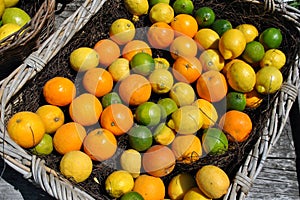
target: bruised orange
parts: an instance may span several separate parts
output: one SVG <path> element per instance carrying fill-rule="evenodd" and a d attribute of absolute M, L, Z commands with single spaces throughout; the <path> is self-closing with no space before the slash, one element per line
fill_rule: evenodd
<path fill-rule="evenodd" d="M 103 161 L 108 159 L 112 157 L 115 153 L 117 149 L 117 141 L 115 137 L 109 130 L 103 128 L 99 128 L 93 130 L 87 134 L 88 135 L 84 138 L 83 145 L 84 151 L 92 160 L 99 161 Z"/>
<path fill-rule="evenodd" d="M 250 134 L 252 130 L 252 122 L 249 116 L 245 113 L 241 111 L 233 110 L 226 112 L 220 119 L 219 123 L 219 127 L 226 133 L 230 135 L 229 140 L 233 141 L 242 142 L 246 140 Z"/>
<path fill-rule="evenodd" d="M 175 61 L 172 69 L 174 77 L 179 81 L 188 83 L 192 83 L 196 81 L 198 79 L 202 72 L 202 65 L 200 61 L 195 57 L 180 57 L 175 60 Z"/>
<path fill-rule="evenodd" d="M 100 65 L 107 67 L 108 66 L 120 56 L 120 49 L 117 43 L 109 39 L 101 39 L 93 46 L 94 50 L 98 53 L 99 57 L 99 61 Z"/>
<path fill-rule="evenodd" d="M 152 47 L 159 49 L 163 49 L 168 47 L 172 42 L 174 38 L 174 31 L 170 25 L 164 22 L 156 22 L 150 27 L 147 33 L 147 37 L 149 42 Z"/>
<path fill-rule="evenodd" d="M 152 88 L 150 83 L 144 76 L 137 74 L 131 74 L 123 80 L 121 82 L 119 86 L 119 94 L 122 100 L 127 104 L 134 106 L 136 106 L 149 100 L 151 95 L 151 92 Z"/>
<path fill-rule="evenodd" d="M 90 93 L 96 96 L 97 97 L 101 97 L 107 94 L 112 90 L 113 86 L 113 79 L 111 74 L 106 70 L 102 68 L 92 68 L 85 72 L 82 82 L 85 89 Z"/>
<path fill-rule="evenodd" d="M 221 100 L 226 96 L 228 89 L 227 83 L 224 75 L 218 71 L 212 70 L 204 72 L 197 81 L 196 86 L 197 92 L 200 97 L 210 102 L 217 102 Z"/>
<path fill-rule="evenodd" d="M 123 104 L 117 103 L 119 104 L 112 104 L 105 108 L 102 113 L 100 118 L 100 122 L 101 126 L 102 127 L 110 131 L 115 135 L 121 135 L 125 133 L 132 127 L 134 122 L 133 117 L 132 111 L 128 107 Z"/>

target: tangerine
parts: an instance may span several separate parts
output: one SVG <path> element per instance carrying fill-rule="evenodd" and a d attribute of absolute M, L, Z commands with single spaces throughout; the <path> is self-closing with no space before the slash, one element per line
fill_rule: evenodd
<path fill-rule="evenodd" d="M 134 185 L 133 191 L 137 192 L 143 196 L 144 200 L 152 200 L 154 199 L 159 200 L 163 200 L 165 196 L 165 186 L 163 182 L 160 177 L 154 177 L 149 175 L 143 174 L 145 175 L 140 175 L 140 176 L 136 178 Z"/>
<path fill-rule="evenodd" d="M 202 65 L 200 61 L 200 60 L 195 57 L 190 57 L 186 58 L 184 57 L 180 57 L 178 58 L 177 58 L 173 65 L 173 69 L 172 67 L 174 77 L 179 81 L 188 83 L 192 83 L 196 81 L 200 76 L 202 72 Z"/>
<path fill-rule="evenodd" d="M 76 88 L 74 84 L 70 79 L 63 77 L 55 77 L 53 78 L 52 78 L 46 82 L 43 88 L 43 95 L 47 103 L 58 106 L 65 106 L 71 103 L 74 98 L 76 94 Z"/>
<path fill-rule="evenodd" d="M 124 104 L 118 103 L 116 104 L 112 104 L 106 107 L 103 111 L 100 117 L 100 121 L 101 127 L 102 127 L 110 131 L 115 135 L 121 135 L 125 133 L 132 127 L 134 122 L 133 118 L 133 114 L 131 110 L 126 106 Z"/>
<path fill-rule="evenodd" d="M 164 22 L 157 22 L 153 24 L 152 24 L 149 29 L 147 33 L 147 37 L 149 42 L 152 47 L 159 49 L 163 49 L 169 47 L 172 42 L 174 38 L 174 31 L 170 25 Z"/>
<path fill-rule="evenodd" d="M 192 38 L 194 37 L 198 30 L 198 24 L 195 18 L 192 16 L 188 14 L 177 14 L 173 19 L 170 24 L 173 29 L 174 29 L 175 33 L 176 36 L 184 34 L 185 35 Z"/>
<path fill-rule="evenodd" d="M 108 66 L 120 56 L 120 49 L 117 43 L 109 39 L 101 39 L 93 46 L 94 50 L 98 53 L 99 57 L 99 63 L 104 66 L 106 67 Z"/>
<path fill-rule="evenodd" d="M 112 157 L 115 153 L 117 149 L 117 141 L 114 135 L 108 130 L 104 128 L 97 128 L 88 133 L 86 137 L 84 138 L 83 143 L 84 152 L 93 160 L 98 161 L 103 161 L 108 159 Z"/>
<path fill-rule="evenodd" d="M 122 100 L 126 103 L 130 105 L 136 106 L 149 100 L 149 99 L 151 95 L 151 85 L 149 81 L 143 76 L 138 74 L 132 74 L 127 77 L 123 80 L 121 82 L 119 86 L 119 94 Z"/>
<path fill-rule="evenodd" d="M 59 127 L 61 128 L 58 128 L 54 135 L 53 139 L 53 143 L 55 150 L 59 153 L 63 155 L 67 153 L 68 152 L 76 150 L 80 150 L 84 139 L 86 135 L 86 131 L 84 127 L 78 123 L 74 122 L 69 122 Z"/>

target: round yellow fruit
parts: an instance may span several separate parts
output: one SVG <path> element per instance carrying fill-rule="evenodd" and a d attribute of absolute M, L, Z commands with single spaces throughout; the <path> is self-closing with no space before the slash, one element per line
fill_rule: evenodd
<path fill-rule="evenodd" d="M 171 72 L 166 69 L 155 69 L 149 76 L 148 78 L 152 87 L 153 92 L 160 94 L 168 93 L 171 89 L 174 83 L 174 79 L 172 74 L 171 73 Z"/>
<path fill-rule="evenodd" d="M 256 75 L 254 70 L 250 65 L 245 62 L 234 62 L 227 70 L 226 77 L 228 81 L 228 83 L 235 91 L 242 92 L 249 92 L 253 90 L 256 82 Z"/>
<path fill-rule="evenodd" d="M 164 3 L 156 3 L 151 9 L 149 13 L 149 17 L 151 22 L 153 23 L 158 22 L 164 22 L 168 24 L 173 20 L 174 16 L 174 11 L 172 7 L 168 4 Z"/>
<path fill-rule="evenodd" d="M 272 94 L 279 90 L 281 87 L 283 81 L 283 77 L 281 72 L 280 71 L 280 70 L 275 67 L 270 66 L 268 67 L 264 67 L 259 70 L 256 74 L 256 81 L 255 88 L 259 94 Z"/>
<path fill-rule="evenodd" d="M 221 37 L 219 43 L 219 50 L 225 60 L 232 59 L 239 57 L 243 52 L 246 46 L 246 40 L 244 35 L 240 30 L 236 29 L 228 29 Z"/>
<path fill-rule="evenodd" d="M 126 149 L 122 154 L 120 158 L 120 163 L 123 169 L 129 172 L 133 177 L 134 178 L 138 177 L 140 174 L 142 159 L 141 160 L 141 155 L 137 150 L 133 149 Z"/>
<path fill-rule="evenodd" d="M 192 188 L 188 191 L 187 192 L 184 197 L 183 200 L 211 200 L 211 198 L 206 197 L 201 190 L 197 187 L 194 187 Z"/>
<path fill-rule="evenodd" d="M 88 155 L 81 151 L 70 151 L 63 156 L 60 162 L 60 171 L 65 177 L 78 183 L 81 182 L 85 181 L 90 175 L 92 171 L 93 164 L 91 159 Z"/>
<path fill-rule="evenodd" d="M 212 103 L 204 99 L 198 99 L 192 104 L 195 105 L 199 108 L 199 109 L 203 117 L 203 124 L 202 128 L 206 129 L 207 128 L 212 126 L 217 122 L 218 118 L 218 114 L 216 109 Z"/>
<path fill-rule="evenodd" d="M 169 93 L 170 98 L 174 100 L 179 107 L 182 106 L 189 105 L 193 103 L 195 99 L 196 95 L 194 91 L 194 90 L 190 84 L 182 82 L 176 82 L 172 87 Z"/>
<path fill-rule="evenodd" d="M 134 24 L 129 20 L 124 18 L 122 18 L 115 20 L 111 25 L 109 30 L 109 34 L 112 40 L 116 42 L 117 44 L 122 45 L 126 44 L 127 43 L 132 40 L 133 40 L 136 31 L 135 28 Z"/>
<path fill-rule="evenodd" d="M 116 82 L 120 81 L 124 79 L 130 75 L 130 70 L 129 61 L 127 59 L 123 58 L 119 58 L 113 62 L 108 68 L 108 70 L 112 76 L 113 80 Z"/>
<path fill-rule="evenodd" d="M 218 49 L 218 45 L 220 37 L 219 37 L 218 33 L 211 29 L 207 28 L 203 28 L 199 30 L 194 37 L 195 42 L 196 41 L 199 48 L 200 49 Z"/>
<path fill-rule="evenodd" d="M 20 30 L 21 26 L 17 25 L 18 24 L 9 23 L 8 24 L 4 24 L 4 25 L 0 27 L 0 40 L 1 40 L 16 32 Z"/>
<path fill-rule="evenodd" d="M 236 29 L 240 30 L 244 35 L 247 43 L 253 41 L 257 36 L 258 38 L 259 33 L 257 29 L 254 25 L 250 24 L 241 24 L 237 26 Z"/>
<path fill-rule="evenodd" d="M 69 60 L 70 60 L 71 67 L 76 71 L 81 72 L 86 71 L 89 69 L 95 68 L 98 66 L 99 62 L 99 56 L 97 52 L 93 49 L 88 47 L 79 47 L 71 52 Z"/>
<path fill-rule="evenodd" d="M 139 20 L 139 16 L 143 15 L 148 13 L 149 5 L 148 1 L 146 0 L 124 0 L 125 6 L 130 13 L 133 14 L 133 21 L 137 21 Z"/>
<path fill-rule="evenodd" d="M 216 166 L 212 165 L 207 165 L 201 168 L 200 168 L 196 174 L 196 181 L 199 188 L 208 198 L 214 199 L 218 199 L 222 197 L 223 195 L 227 193 L 230 183 L 230 181 L 226 173 L 220 168 Z"/>
<path fill-rule="evenodd" d="M 128 172 L 124 170 L 117 170 L 119 171 L 115 171 L 108 176 L 105 181 L 105 189 L 110 196 L 114 198 L 118 198 L 122 196 L 124 194 L 132 190 L 134 186 L 134 180 L 131 174 Z"/>
<path fill-rule="evenodd" d="M 266 51 L 264 56 L 260 62 L 260 67 L 265 67 L 272 66 L 278 68 L 276 69 L 280 69 L 285 65 L 286 61 L 286 57 L 284 53 L 281 50 L 277 49 L 270 49 Z"/>
<path fill-rule="evenodd" d="M 196 181 L 192 175 L 187 173 L 180 173 L 172 178 L 168 186 L 168 193 L 169 197 L 173 200 L 178 200 L 183 199 L 183 198 L 188 191 L 192 188 L 197 187 Z"/>

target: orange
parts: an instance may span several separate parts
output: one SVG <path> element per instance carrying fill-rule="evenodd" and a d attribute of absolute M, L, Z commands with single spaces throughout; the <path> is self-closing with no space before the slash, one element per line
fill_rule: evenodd
<path fill-rule="evenodd" d="M 157 22 L 153 24 L 152 24 L 147 33 L 147 37 L 149 42 L 152 47 L 159 49 L 163 49 L 169 47 L 172 42 L 174 38 L 174 31 L 170 25 L 164 22 Z"/>
<path fill-rule="evenodd" d="M 64 124 L 65 118 L 64 114 L 60 107 L 52 105 L 43 105 L 37 109 L 36 114 L 38 114 L 41 118 L 44 124 L 46 133 L 50 134 L 55 132 L 60 126 Z"/>
<path fill-rule="evenodd" d="M 115 60 L 120 56 L 120 49 L 117 43 L 109 39 L 101 39 L 95 44 L 93 48 L 95 49 L 99 56 L 99 63 L 104 66 L 106 67 L 108 66 Z"/>
<path fill-rule="evenodd" d="M 7 124 L 7 130 L 10 137 L 10 138 L 20 146 L 24 148 L 30 148 L 38 144 L 42 139 L 45 133 L 45 128 L 42 119 L 35 113 L 27 111 L 22 111 L 13 115 L 9 120 Z"/>
<path fill-rule="evenodd" d="M 169 174 L 174 170 L 175 166 L 175 160 L 176 162 L 175 156 L 171 149 L 167 146 L 161 145 L 155 145 L 147 149 L 147 150 L 144 154 L 142 159 L 142 163 L 145 171 L 149 174 L 156 177 L 161 177 L 165 176 Z"/>
<path fill-rule="evenodd" d="M 233 141 L 242 142 L 246 140 L 250 134 L 252 130 L 252 122 L 249 116 L 245 113 L 240 111 L 233 110 L 226 112 L 220 119 L 219 123 L 219 127 L 226 133 L 230 135 L 229 140 Z"/>
<path fill-rule="evenodd" d="M 46 82 L 43 88 L 43 95 L 48 104 L 59 106 L 65 106 L 71 103 L 76 94 L 76 88 L 74 84 L 70 79 L 63 77 L 54 77 Z"/>
<path fill-rule="evenodd" d="M 173 74 L 175 78 L 179 81 L 188 83 L 192 83 L 196 81 L 200 76 L 202 72 L 202 65 L 200 61 L 195 57 L 190 57 L 186 58 L 182 57 L 178 57 L 180 58 L 177 58 L 173 65 Z"/>
<path fill-rule="evenodd" d="M 197 32 L 198 30 L 198 24 L 195 18 L 192 16 L 188 14 L 178 14 L 178 15 L 174 17 L 170 24 L 173 29 L 174 29 L 175 33 L 176 36 L 181 35 L 183 34 L 189 37 L 193 38 Z"/>
<path fill-rule="evenodd" d="M 111 74 L 106 70 L 102 68 L 92 68 L 94 69 L 89 69 L 89 70 L 85 72 L 82 82 L 85 89 L 90 93 L 96 96 L 97 97 L 101 97 L 107 94 L 112 90 L 113 86 L 113 79 Z"/>
<path fill-rule="evenodd" d="M 69 107 L 69 113 L 72 120 L 84 126 L 88 126 L 93 125 L 97 123 L 102 111 L 103 110 L 102 105 L 98 99 L 93 95 L 88 93 L 84 93 L 73 100 Z"/>
<path fill-rule="evenodd" d="M 85 136 L 86 136 L 86 132 L 85 128 L 81 125 L 75 122 L 70 122 L 63 125 L 59 128 L 57 130 L 54 135 L 53 139 L 53 143 L 55 150 L 59 153 L 63 155 L 71 151 L 78 150 L 80 150 Z"/>
<path fill-rule="evenodd" d="M 149 100 L 149 99 L 151 95 L 151 85 L 149 81 L 143 76 L 138 74 L 133 74 L 122 80 L 119 86 L 119 94 L 122 100 L 126 103 L 133 106 L 136 106 Z"/>
<path fill-rule="evenodd" d="M 200 97 L 210 102 L 217 102 L 221 100 L 226 96 L 228 89 L 227 83 L 225 78 L 223 74 L 218 71 L 212 70 L 205 72 L 201 75 L 197 81 L 196 86 L 197 92 Z"/>
<path fill-rule="evenodd" d="M 253 90 L 247 93 L 245 93 L 246 99 L 246 107 L 251 108 L 256 108 L 260 106 L 263 100 L 263 96 L 260 94 L 254 89 Z"/>
<path fill-rule="evenodd" d="M 170 46 L 170 51 L 172 58 L 176 59 L 181 56 L 182 57 L 194 57 L 197 55 L 198 47 L 196 41 L 189 37 L 184 35 L 183 35 L 176 37 Z"/>
<path fill-rule="evenodd" d="M 99 161 L 103 161 L 108 159 L 112 157 L 115 153 L 117 149 L 117 141 L 114 135 L 108 130 L 103 128 L 99 128 L 93 130 L 87 134 L 87 135 L 84 139 L 83 144 L 84 152 L 88 155 L 89 155 L 92 160 Z"/>
<path fill-rule="evenodd" d="M 137 192 L 143 196 L 144 200 L 164 200 L 165 194 L 165 186 L 161 178 L 155 177 L 148 175 L 140 175 L 140 176 L 136 178 L 134 185 L 133 191 Z"/>
<path fill-rule="evenodd" d="M 145 42 L 141 40 L 132 40 L 126 44 L 122 50 L 122 54 L 123 58 L 125 58 L 129 61 L 138 53 L 142 52 L 147 53 L 152 56 L 152 51 L 149 45 Z"/>
<path fill-rule="evenodd" d="M 125 133 L 132 127 L 134 122 L 133 117 L 132 111 L 126 106 L 122 104 L 118 103 L 119 104 L 112 104 L 106 107 L 103 111 L 101 115 L 100 120 L 101 127 L 102 127 L 110 131 L 115 135 L 121 135 Z"/>
<path fill-rule="evenodd" d="M 187 163 L 191 163 L 197 161 L 201 157 L 202 153 L 202 147 L 200 139 L 197 136 L 193 135 L 177 135 L 173 141 L 171 145 L 171 148 L 175 156 L 176 160 L 177 160 L 180 162 Z"/>

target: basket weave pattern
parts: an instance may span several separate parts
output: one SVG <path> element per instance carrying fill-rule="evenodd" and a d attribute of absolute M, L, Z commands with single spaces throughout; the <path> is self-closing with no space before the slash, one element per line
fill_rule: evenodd
<path fill-rule="evenodd" d="M 112 3 L 119 5 L 121 1 L 106 0 L 87 0 L 74 14 L 70 16 L 52 36 L 44 42 L 38 50 L 34 52 L 6 79 L 1 82 L 1 101 L 0 142 L 1 146 L 0 151 L 6 162 L 16 170 L 29 179 L 33 179 L 37 183 L 52 196 L 58 199 L 109 199 L 108 195 L 100 195 L 103 191 L 91 178 L 96 177 L 103 183 L 105 173 L 110 173 L 116 163 L 98 163 L 89 181 L 77 185 L 59 175 L 57 163 L 61 157 L 51 157 L 51 163 L 48 157 L 41 158 L 31 154 L 11 141 L 6 132 L 5 125 L 9 117 L 14 113 L 21 110 L 36 110 L 38 106 L 44 103 L 41 94 L 41 88 L 45 81 L 57 75 L 62 75 L 74 80 L 75 74 L 68 65 L 68 56 L 72 50 L 81 46 L 93 46 L 100 38 L 107 38 L 107 27 L 114 19 L 123 15 L 128 16 L 122 7 L 113 7 Z M 208 157 L 187 167 L 178 164 L 175 171 L 187 170 L 192 172 L 205 164 L 212 163 L 221 167 L 232 177 L 232 183 L 224 199 L 244 199 L 260 171 L 269 152 L 278 139 L 285 125 L 291 107 L 296 98 L 299 85 L 300 53 L 300 45 L 299 40 L 300 36 L 299 11 L 288 6 L 270 1 L 265 2 L 240 0 L 241 1 L 195 1 L 195 6 L 205 5 L 210 2 L 209 6 L 217 12 L 217 16 L 223 14 L 239 23 L 246 22 L 255 24 L 260 30 L 272 25 L 279 27 L 284 33 L 283 50 L 287 56 L 287 63 L 283 70 L 285 81 L 280 91 L 267 99 L 261 109 L 248 111 L 251 117 L 255 122 L 255 128 L 250 138 L 245 143 L 238 145 L 234 143 L 228 153 L 220 157 Z M 136 26 L 143 26 L 143 18 Z M 121 139 L 119 145 L 126 148 Z M 105 10 L 106 6 L 110 8 L 109 11 Z M 163 52 L 153 52 L 158 55 Z M 107 15 L 111 16 L 106 20 Z"/>
<path fill-rule="evenodd" d="M 42 42 L 52 34 L 54 30 L 55 14 L 54 16 L 55 6 L 55 0 L 33 1 L 21 1 L 19 3 L 19 7 L 24 9 L 31 17 L 31 21 L 25 25 L 17 32 L 2 41 L 4 43 L 0 47 L 0 68 L 2 69 L 0 73 L 0 80 L 4 78 L 10 74 L 13 70 L 23 62 L 25 58 L 29 56 L 30 53 L 38 49 Z"/>

